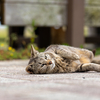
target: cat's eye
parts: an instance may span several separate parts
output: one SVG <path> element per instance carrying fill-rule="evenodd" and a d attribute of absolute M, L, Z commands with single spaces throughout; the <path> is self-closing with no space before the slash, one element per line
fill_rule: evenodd
<path fill-rule="evenodd" d="M 42 64 L 41 67 L 42 67 L 46 64 Z"/>
<path fill-rule="evenodd" d="M 45 56 L 45 59 L 47 59 L 47 56 Z"/>
<path fill-rule="evenodd" d="M 29 65 L 32 67 L 33 67 L 33 65 Z"/>

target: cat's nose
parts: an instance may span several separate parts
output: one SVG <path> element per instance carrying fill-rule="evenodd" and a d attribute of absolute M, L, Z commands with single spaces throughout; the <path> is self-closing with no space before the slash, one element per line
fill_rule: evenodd
<path fill-rule="evenodd" d="M 33 73 L 33 69 L 32 71 L 31 66 L 27 66 L 26 69 L 27 72 L 31 74 Z"/>
<path fill-rule="evenodd" d="M 51 59 L 50 61 L 49 59 L 47 62 L 47 65 L 51 65 L 52 63 Z"/>

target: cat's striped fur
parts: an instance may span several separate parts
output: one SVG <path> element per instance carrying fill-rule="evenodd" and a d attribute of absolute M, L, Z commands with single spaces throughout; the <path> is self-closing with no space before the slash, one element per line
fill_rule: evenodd
<path fill-rule="evenodd" d="M 68 46 L 58 45 L 52 45 L 48 47 L 47 48 L 44 52 L 40 53 L 39 52 L 35 50 L 33 46 L 31 46 L 31 57 L 27 67 L 26 66 L 26 71 L 29 73 L 33 74 L 37 74 L 54 73 L 62 73 L 79 72 L 91 71 L 95 71 L 99 72 L 100 70 L 100 65 L 98 64 L 92 63 L 94 57 L 93 52 L 86 49 L 82 49 Z"/>

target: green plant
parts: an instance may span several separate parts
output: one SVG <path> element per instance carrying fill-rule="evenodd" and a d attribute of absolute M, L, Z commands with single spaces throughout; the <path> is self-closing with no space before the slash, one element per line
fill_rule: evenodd
<path fill-rule="evenodd" d="M 37 28 L 35 25 L 35 21 L 33 19 L 32 22 L 29 29 L 28 29 L 31 34 L 32 34 L 31 43 L 34 43 L 35 39 L 36 37 L 37 39 L 37 34 L 36 36 L 35 31 Z"/>
<path fill-rule="evenodd" d="M 100 48 L 97 48 L 96 51 L 95 55 L 100 55 Z"/>
<path fill-rule="evenodd" d="M 30 57 L 31 49 L 31 45 L 32 44 L 28 45 L 28 47 L 24 49 L 16 50 L 14 48 L 10 47 L 9 46 L 7 50 L 0 50 L 0 60 L 6 60 L 19 59 L 29 59 Z M 34 44 L 33 43 L 34 48 L 40 52 L 42 52 L 46 49 L 42 48 L 44 49 L 40 49 Z"/>
<path fill-rule="evenodd" d="M 70 44 L 66 43 L 61 44 L 63 45 L 70 46 L 68 45 Z"/>
<path fill-rule="evenodd" d="M 16 33 L 12 33 L 11 36 L 12 41 L 11 39 L 11 45 L 13 45 L 13 42 L 17 40 L 18 38 Z"/>
<path fill-rule="evenodd" d="M 84 45 L 80 45 L 80 48 L 84 48 Z"/>
<path fill-rule="evenodd" d="M 30 54 L 28 50 L 27 49 L 23 50 L 24 49 L 20 50 L 17 51 L 11 47 L 9 47 L 8 50 L 0 50 L 0 60 L 6 60 L 19 59 L 26 59 L 30 57 Z"/>

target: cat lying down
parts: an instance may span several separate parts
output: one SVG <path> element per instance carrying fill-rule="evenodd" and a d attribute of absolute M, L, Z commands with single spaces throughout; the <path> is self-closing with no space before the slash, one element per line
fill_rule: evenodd
<path fill-rule="evenodd" d="M 94 57 L 93 52 L 86 49 L 82 49 L 68 46 L 58 45 L 52 45 L 48 47 L 47 48 L 44 52 L 39 53 L 39 52 L 35 50 L 33 46 L 31 46 L 31 57 L 27 67 L 26 66 L 26 71 L 31 74 L 39 74 L 56 73 L 65 73 L 78 72 L 95 71 L 100 72 L 100 66 L 99 64 L 91 63 L 94 62 L 93 59 Z"/>

